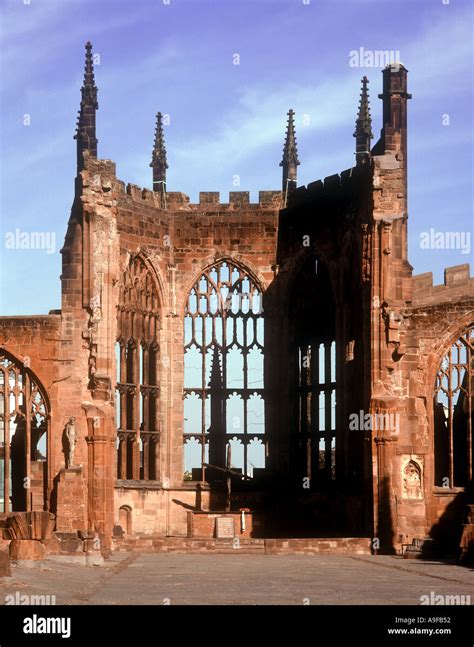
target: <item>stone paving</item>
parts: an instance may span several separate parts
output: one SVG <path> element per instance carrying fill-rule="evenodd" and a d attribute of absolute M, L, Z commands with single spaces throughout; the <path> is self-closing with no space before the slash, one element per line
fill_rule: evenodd
<path fill-rule="evenodd" d="M 12 566 L 12 577 L 0 583 L 0 601 L 10 594 L 56 595 L 56 604 L 88 605 L 155 604 L 227 604 L 231 605 L 248 604 L 254 605 L 303 604 L 380 604 L 420 604 L 420 595 L 470 595 L 474 604 L 474 570 L 448 563 L 407 560 L 392 556 L 218 555 L 200 555 L 117 553 L 101 567 L 88 566 L 45 560 L 34 567 Z"/>

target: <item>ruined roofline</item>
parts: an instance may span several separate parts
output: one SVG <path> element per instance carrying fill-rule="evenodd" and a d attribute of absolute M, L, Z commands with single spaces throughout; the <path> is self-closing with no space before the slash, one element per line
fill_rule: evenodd
<path fill-rule="evenodd" d="M 97 176 L 101 178 L 100 184 L 109 190 L 113 190 L 117 196 L 122 196 L 135 202 L 146 203 L 157 209 L 165 211 L 172 209 L 195 211 L 209 210 L 214 211 L 235 211 L 239 209 L 279 209 L 281 205 L 282 194 L 280 190 L 265 190 L 259 191 L 259 201 L 254 203 L 250 202 L 250 191 L 229 191 L 229 201 L 225 203 L 220 202 L 220 192 L 199 192 L 199 203 L 191 203 L 189 196 L 181 192 L 166 192 L 166 207 L 162 207 L 161 195 L 157 192 L 147 188 L 142 188 L 137 185 L 117 179 L 115 163 L 111 160 L 93 158 L 86 155 L 85 160 L 85 168 L 80 174 L 80 182 L 77 189 L 79 193 L 90 186 L 98 186 Z"/>
<path fill-rule="evenodd" d="M 399 60 L 386 65 L 382 72 L 382 93 L 377 96 L 383 101 L 382 128 L 380 138 L 371 150 L 370 144 L 373 137 L 368 88 L 369 78 L 363 77 L 355 132 L 356 142 L 356 167 L 369 167 L 372 157 L 401 151 L 403 163 L 406 170 L 406 130 L 407 126 L 406 101 L 412 97 L 407 91 L 407 67 Z M 166 209 L 170 206 L 179 204 L 181 209 L 198 209 L 204 205 L 217 205 L 224 209 L 235 208 L 235 204 L 251 207 L 271 204 L 273 208 L 277 207 L 276 191 L 259 191 L 259 203 L 250 203 L 248 192 L 230 192 L 228 203 L 221 203 L 217 192 L 201 192 L 199 203 L 190 203 L 188 196 L 181 192 L 166 192 L 167 151 L 165 146 L 162 113 L 158 112 L 156 116 L 155 134 L 151 166 L 153 170 L 153 191 L 160 194 L 160 204 L 146 196 L 148 189 L 141 189 L 142 199 L 152 201 L 155 207 Z M 305 187 L 297 187 L 297 167 L 300 163 L 298 157 L 293 108 L 287 112 L 288 118 L 282 163 L 283 169 L 283 180 L 279 207 L 296 204 L 308 196 L 320 191 L 320 185 L 343 186 L 346 181 L 345 174 L 352 176 L 355 167 L 336 175 L 327 176 L 323 181 L 312 182 Z M 89 40 L 86 44 L 86 63 L 79 124 L 75 137 L 78 141 L 78 172 L 87 169 L 93 159 L 97 159 L 97 142 L 95 130 L 95 111 L 98 107 L 93 65 L 92 46 Z M 128 184 L 126 192 L 136 197 L 135 185 Z M 87 124 L 89 141 L 85 142 L 82 132 Z M 91 111 L 84 122 L 82 111 L 86 108 Z M 402 132 L 401 144 L 396 136 Z"/>
<path fill-rule="evenodd" d="M 175 209 L 186 211 L 236 211 L 242 209 L 256 210 L 261 209 L 279 209 L 281 205 L 282 193 L 276 190 L 259 191 L 259 202 L 250 202 L 250 191 L 229 191 L 229 202 L 220 202 L 220 192 L 199 192 L 199 203 L 191 203 L 189 196 L 181 192 L 166 192 L 166 199 L 167 207 L 162 209 L 159 195 L 155 192 L 130 183 L 126 185 L 122 182 L 118 182 L 121 186 L 121 191 L 127 198 L 131 198 L 135 202 L 146 202 L 164 211 Z"/>
<path fill-rule="evenodd" d="M 292 193 L 289 199 L 289 207 L 297 206 L 315 199 L 319 199 L 326 195 L 334 194 L 334 191 L 340 189 L 350 189 L 355 179 L 357 179 L 371 172 L 371 165 L 354 166 L 339 173 L 327 176 L 322 180 L 317 180 L 305 185 L 297 187 Z"/>
<path fill-rule="evenodd" d="M 412 281 L 413 290 L 412 303 L 413 306 L 434 304 L 433 305 L 454 299 L 458 301 L 461 297 L 474 298 L 474 276 L 470 275 L 470 264 L 461 264 L 463 265 L 452 266 L 444 269 L 444 284 L 433 285 L 433 273 L 429 272 L 413 276 Z"/>

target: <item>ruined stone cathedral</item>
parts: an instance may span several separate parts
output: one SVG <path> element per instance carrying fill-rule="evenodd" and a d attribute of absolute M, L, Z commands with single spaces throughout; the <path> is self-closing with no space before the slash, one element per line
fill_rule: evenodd
<path fill-rule="evenodd" d="M 260 191 L 258 203 L 250 203 L 248 191 L 231 192 L 224 202 L 216 192 L 201 192 L 198 205 L 166 184 L 168 164 L 161 113 L 157 117 L 151 165 L 153 190 L 118 180 L 114 162 L 98 158 L 96 115 L 98 104 L 91 44 L 87 42 L 84 80 L 76 133 L 77 167 L 74 198 L 62 250 L 61 308 L 46 315 L 0 317 L 0 519 L 4 541 L 16 538 L 37 513 L 47 514 L 52 533 L 40 537 L 45 551 L 59 552 L 75 538 L 74 550 L 86 550 L 88 540 L 105 556 L 115 549 L 136 544 L 153 548 L 211 546 L 225 539 L 240 538 L 240 547 L 266 541 L 266 551 L 300 550 L 360 552 L 397 551 L 430 539 L 441 551 L 458 550 L 473 534 L 472 513 L 474 346 L 474 283 L 467 264 L 445 269 L 444 285 L 433 285 L 431 272 L 414 277 L 407 255 L 407 116 L 409 99 L 406 67 L 397 63 L 382 70 L 383 117 L 380 136 L 374 146 L 367 83 L 364 76 L 355 131 L 355 166 L 302 187 L 297 184 L 298 159 L 293 110 L 289 111 L 283 152 L 281 190 Z"/>

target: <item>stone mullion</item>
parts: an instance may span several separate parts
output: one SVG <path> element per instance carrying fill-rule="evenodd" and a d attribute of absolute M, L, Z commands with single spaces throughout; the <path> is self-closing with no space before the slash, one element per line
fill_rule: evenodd
<path fill-rule="evenodd" d="M 243 445 L 244 451 L 244 458 L 243 473 L 248 474 L 248 422 L 247 418 L 248 414 L 248 360 L 247 333 L 247 318 L 243 317 L 243 374 L 244 382 L 243 405 L 244 413 L 243 411 L 244 419 L 244 441 Z M 227 435 L 227 429 L 226 431 L 226 437 Z M 227 386 L 225 382 L 225 387 Z"/>
<path fill-rule="evenodd" d="M 320 435 L 319 422 L 319 399 L 321 392 L 321 388 L 319 384 L 319 342 L 313 340 L 311 347 L 311 361 L 312 369 L 313 391 L 313 422 L 311 432 L 312 437 L 313 435 L 313 450 L 312 454 L 313 458 L 312 472 L 316 478 L 319 473 L 319 439 Z"/>
<path fill-rule="evenodd" d="M 206 319 L 203 313 L 201 316 L 202 320 L 202 328 L 201 351 L 202 356 L 201 375 L 201 451 L 201 480 L 205 481 L 206 468 L 204 467 L 205 459 L 206 430 L 205 421 L 206 386 L 206 352 L 205 343 L 206 335 L 205 333 Z M 197 297 L 197 305 L 199 308 L 199 300 Z"/>
<path fill-rule="evenodd" d="M 305 440 L 307 432 L 307 368 L 305 365 L 306 361 L 307 345 L 301 347 L 299 361 L 299 368 L 300 390 L 301 395 L 300 400 L 300 414 L 299 425 L 300 437 L 302 441 Z"/>
<path fill-rule="evenodd" d="M 5 392 L 4 415 L 4 512 L 6 513 L 10 512 L 10 500 L 9 502 L 10 494 L 10 399 L 9 376 L 9 372 L 5 371 L 5 387 L 4 394 Z"/>
<path fill-rule="evenodd" d="M 24 386 L 25 408 L 26 418 L 25 422 L 26 426 L 25 433 L 25 470 L 26 482 L 24 482 L 26 503 L 26 511 L 31 511 L 31 416 L 32 398 L 31 387 L 32 387 L 29 376 L 24 372 Z M 18 375 L 16 372 L 16 383 L 18 386 Z"/>
<path fill-rule="evenodd" d="M 222 321 L 222 382 L 224 395 L 222 399 L 222 419 L 225 429 L 226 451 L 225 455 L 227 458 L 227 442 L 230 446 L 230 440 L 227 435 L 227 402 L 228 394 L 227 387 L 228 383 L 227 372 L 227 350 L 228 346 L 227 333 L 227 311 L 224 310 Z M 237 340 L 236 323 L 236 318 L 233 318 L 233 324 L 232 341 Z M 229 265 L 229 295 L 230 293 L 231 281 L 232 273 L 231 268 Z M 244 448 L 244 470 L 246 465 L 246 451 Z M 245 419 L 245 406 L 244 404 L 244 421 Z M 241 307 L 241 302 L 239 299 L 239 307 Z"/>
<path fill-rule="evenodd" d="M 148 435 L 144 435 L 142 438 L 143 444 L 143 477 L 142 475 L 143 480 L 149 480 L 149 458 L 150 440 Z"/>
<path fill-rule="evenodd" d="M 119 477 L 121 479 L 127 479 L 127 436 L 125 435 L 119 439 L 118 459 Z"/>
<path fill-rule="evenodd" d="M 454 486 L 454 453 L 453 430 L 453 409 L 452 386 L 452 346 L 449 352 L 448 379 L 448 431 L 449 453 L 449 484 L 452 489 Z"/>
<path fill-rule="evenodd" d="M 306 427 L 305 431 L 306 435 L 306 475 L 310 480 L 312 476 L 312 412 L 313 408 L 312 375 L 312 361 L 311 346 L 307 344 L 306 349 L 307 364 L 306 371 L 306 398 L 305 396 L 306 404 Z"/>
<path fill-rule="evenodd" d="M 331 342 L 325 342 L 324 346 L 325 350 L 324 362 L 325 368 L 325 448 L 325 464 L 324 469 L 326 477 L 329 479 L 331 475 L 332 452 L 331 447 L 332 443 L 331 414 L 331 399 L 332 395 L 331 380 Z"/>
<path fill-rule="evenodd" d="M 335 334 L 334 379 L 333 391 L 335 395 L 335 428 L 334 432 L 335 442 L 335 478 L 339 480 L 344 479 L 347 472 L 348 439 L 346 431 L 348 416 L 347 406 L 350 399 L 348 395 L 351 382 L 348 378 L 349 371 L 354 360 L 348 361 L 346 356 L 351 338 L 349 319 L 351 315 L 348 306 L 339 304 L 336 308 Z M 352 393 L 356 392 L 352 388 Z"/>
<path fill-rule="evenodd" d="M 127 427 L 127 404 L 126 387 L 122 386 L 119 390 L 120 406 L 120 429 L 125 431 Z"/>
<path fill-rule="evenodd" d="M 469 482 L 473 477 L 473 456 L 472 433 L 472 397 L 473 399 L 472 386 L 473 378 L 470 374 L 473 360 L 470 346 L 466 348 L 466 356 L 467 364 L 466 368 L 467 378 L 467 387 L 466 392 L 468 406 L 467 417 L 467 446 L 468 472 L 467 476 Z"/>
<path fill-rule="evenodd" d="M 127 406 L 126 387 L 122 386 L 119 390 L 120 404 L 120 428 L 125 431 L 127 427 Z M 123 341 L 120 344 L 120 383 L 125 385 L 126 379 L 126 347 Z"/>
<path fill-rule="evenodd" d="M 143 369 L 142 384 L 144 387 L 142 397 L 143 395 L 143 430 L 150 431 L 149 416 L 149 400 L 150 396 L 148 387 L 149 383 L 149 347 L 147 344 L 143 349 Z"/>
<path fill-rule="evenodd" d="M 158 480 L 160 475 L 159 470 L 159 447 L 160 439 L 155 436 L 150 437 L 149 443 L 150 451 L 150 466 L 152 466 L 153 474 L 149 477 L 153 480 Z"/>
<path fill-rule="evenodd" d="M 140 430 L 140 392 L 139 357 L 140 347 L 135 340 L 133 351 L 133 372 L 134 392 L 132 397 L 133 405 L 133 429 L 134 435 L 132 459 L 132 478 L 138 480 L 140 477 Z"/>

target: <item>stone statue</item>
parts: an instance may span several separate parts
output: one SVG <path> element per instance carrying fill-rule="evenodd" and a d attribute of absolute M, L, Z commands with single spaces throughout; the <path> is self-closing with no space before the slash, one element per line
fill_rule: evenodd
<path fill-rule="evenodd" d="M 403 479 L 405 495 L 408 498 L 422 498 L 421 479 L 421 471 L 419 465 L 414 461 L 410 459 L 404 470 L 404 477 Z"/>
<path fill-rule="evenodd" d="M 75 417 L 70 417 L 68 422 L 66 425 L 65 433 L 67 441 L 66 467 L 69 468 L 74 466 L 74 458 L 75 450 L 77 439 L 77 434 L 75 426 Z"/>

